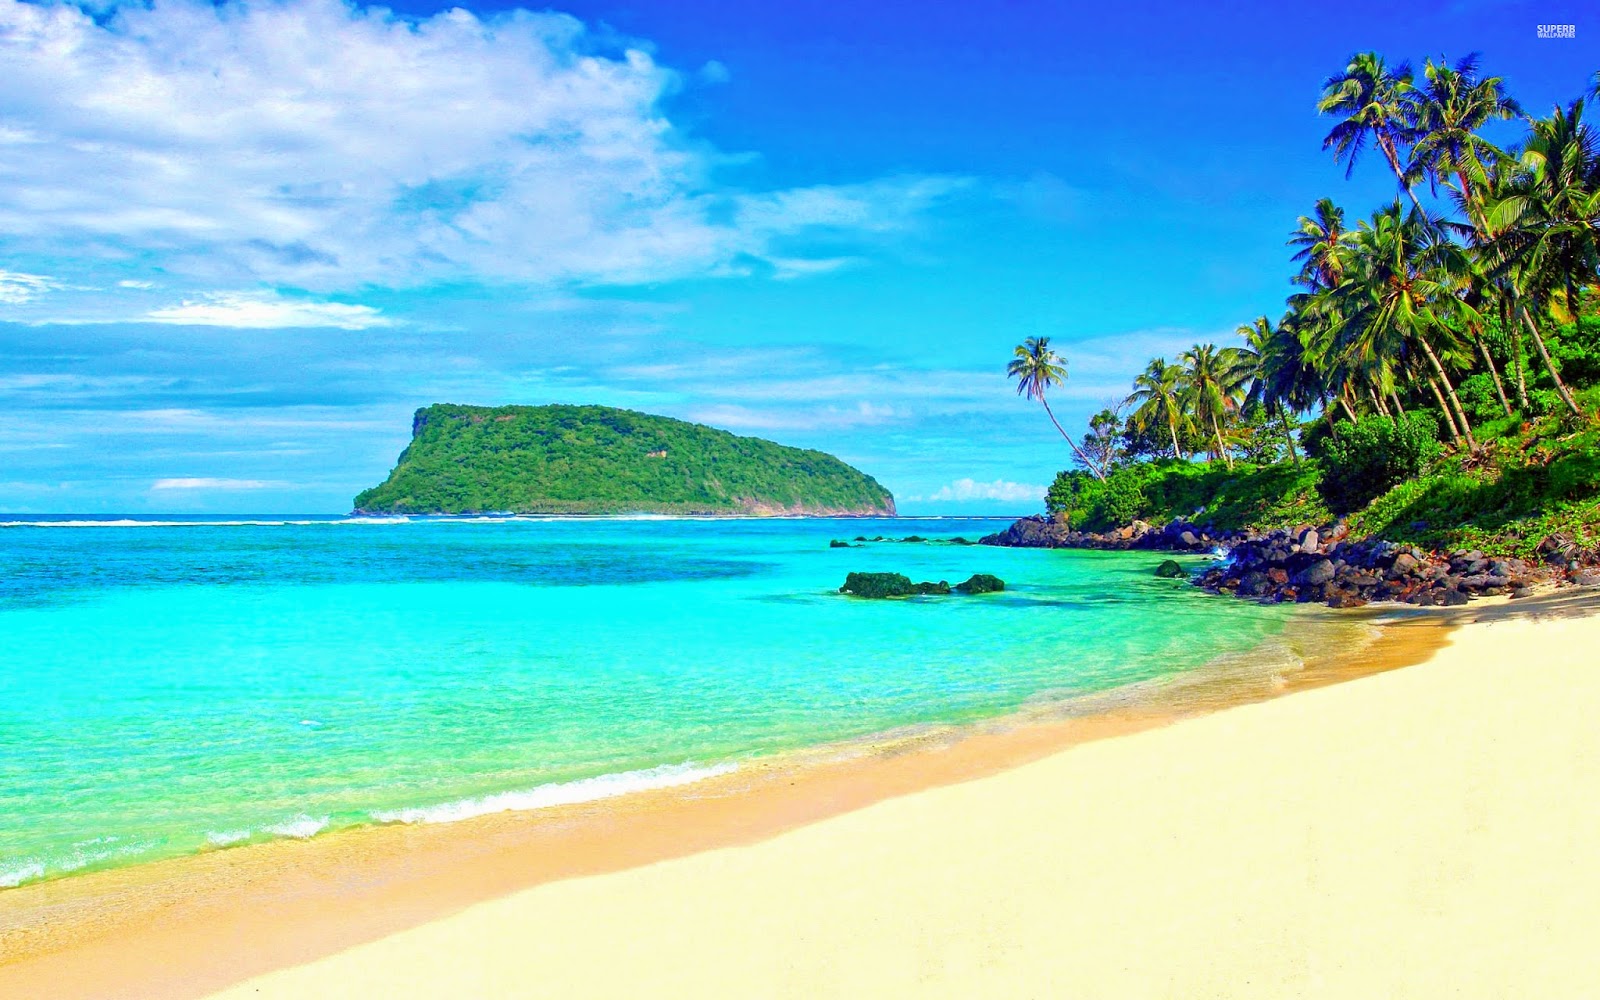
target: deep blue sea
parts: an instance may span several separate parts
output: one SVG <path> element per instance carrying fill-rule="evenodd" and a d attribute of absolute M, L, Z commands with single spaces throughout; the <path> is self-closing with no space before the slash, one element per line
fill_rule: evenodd
<path fill-rule="evenodd" d="M 1250 649 L 1283 629 L 1289 610 L 1217 599 L 1151 573 L 1158 556 L 1015 550 L 947 543 L 997 530 L 1005 521 L 948 519 L 837 520 L 252 518 L 166 521 L 16 518 L 0 523 L 0 887 L 223 846 L 375 822 L 442 821 L 507 808 L 530 808 L 694 780 L 762 757 L 920 725 L 962 723 L 1186 671 Z M 978 571 L 1006 580 L 1005 593 L 871 602 L 836 593 L 849 570 L 889 571 L 954 583 Z M 830 539 L 915 534 L 938 541 L 829 548 Z"/>

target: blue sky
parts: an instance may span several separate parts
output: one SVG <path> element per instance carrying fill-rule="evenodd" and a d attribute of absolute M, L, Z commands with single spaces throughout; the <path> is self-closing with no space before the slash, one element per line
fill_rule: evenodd
<path fill-rule="evenodd" d="M 1594 68 L 1593 22 L 1573 3 L 1344 4 L 1317 15 L 1274 4 L 948 5 L 577 2 L 534 12 L 510 5 L 361 7 L 323 1 L 61 5 L 0 2 L 0 511 L 38 512 L 336 512 L 385 474 L 407 439 L 410 411 L 429 402 L 594 402 L 645 409 L 834 452 L 880 478 L 912 513 L 1031 511 L 1068 452 L 1038 408 L 1016 398 L 1002 375 L 1009 348 L 1029 334 L 1054 337 L 1072 372 L 1056 410 L 1071 426 L 1119 395 L 1148 357 L 1219 339 L 1258 313 L 1278 314 L 1287 289 L 1286 230 L 1324 194 L 1362 215 L 1395 192 L 1379 160 L 1359 163 L 1352 180 L 1320 150 L 1317 86 L 1359 48 L 1414 60 L 1477 50 L 1530 109 L 1577 96 Z M 1537 23 L 1576 23 L 1577 41 L 1538 40 Z"/>

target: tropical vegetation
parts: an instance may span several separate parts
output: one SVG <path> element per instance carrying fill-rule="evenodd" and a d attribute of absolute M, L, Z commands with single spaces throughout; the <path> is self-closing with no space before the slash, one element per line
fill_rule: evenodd
<path fill-rule="evenodd" d="M 1444 545 L 1471 541 L 1514 550 L 1554 524 L 1589 538 L 1600 523 L 1600 140 L 1588 102 L 1600 101 L 1600 73 L 1585 96 L 1537 115 L 1523 108 L 1476 57 L 1425 62 L 1420 73 L 1370 52 L 1357 54 L 1324 83 L 1317 108 L 1333 120 L 1322 145 L 1349 175 L 1373 150 L 1397 186 L 1395 199 L 1357 218 L 1329 197 L 1317 201 L 1287 233 L 1292 288 L 1280 317 L 1260 316 L 1240 326 L 1235 344 L 1197 343 L 1175 359 L 1152 358 L 1119 406 L 1094 416 L 1089 433 L 1073 443 L 1074 468 L 1061 474 L 1047 496 L 1048 509 L 1088 529 L 1201 513 L 1224 527 L 1268 527 L 1338 516 L 1386 537 Z M 1018 348 L 1011 375 L 1032 380 L 1018 390 L 1038 399 L 1066 365 L 1041 337 Z"/>

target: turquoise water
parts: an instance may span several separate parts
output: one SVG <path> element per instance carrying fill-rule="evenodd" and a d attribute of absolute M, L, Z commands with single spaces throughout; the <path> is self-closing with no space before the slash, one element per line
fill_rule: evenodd
<path fill-rule="evenodd" d="M 997 521 L 901 520 L 342 520 L 213 524 L 0 524 L 0 886 L 204 849 L 373 822 L 446 820 L 511 807 L 534 807 L 692 780 L 753 758 L 918 724 L 961 722 L 1008 713 L 1031 702 L 1097 691 L 1200 666 L 1218 655 L 1245 650 L 1282 629 L 1287 611 L 1211 597 L 1151 576 L 1152 555 L 1052 552 L 897 542 L 831 550 L 829 538 L 879 535 L 977 538 Z M 834 593 L 849 570 L 886 570 L 953 582 L 983 571 L 1007 580 L 1004 594 L 869 603 Z"/>

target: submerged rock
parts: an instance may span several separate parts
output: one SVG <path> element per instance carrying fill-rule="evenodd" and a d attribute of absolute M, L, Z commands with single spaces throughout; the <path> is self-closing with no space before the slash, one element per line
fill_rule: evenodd
<path fill-rule="evenodd" d="M 1161 562 L 1155 570 L 1155 576 L 1162 578 L 1182 578 L 1188 576 L 1182 566 L 1175 560 L 1168 559 Z"/>
<path fill-rule="evenodd" d="M 832 548 L 849 548 L 854 547 L 849 542 L 837 539 L 830 540 L 829 547 Z"/>

